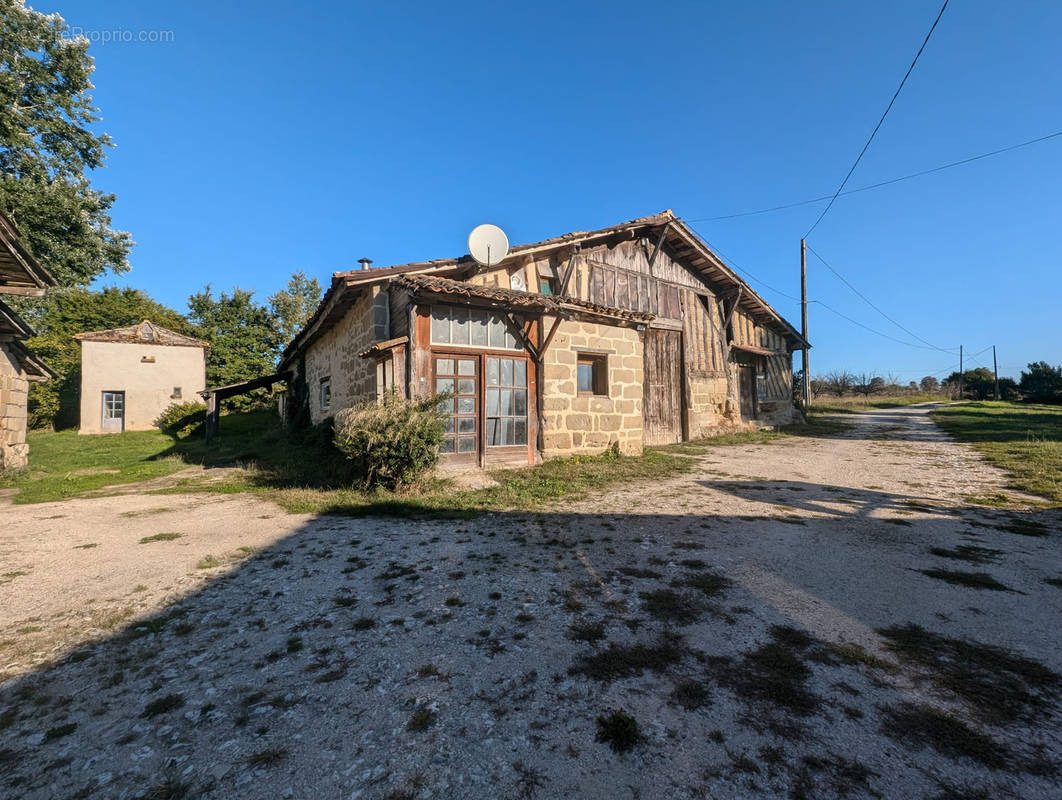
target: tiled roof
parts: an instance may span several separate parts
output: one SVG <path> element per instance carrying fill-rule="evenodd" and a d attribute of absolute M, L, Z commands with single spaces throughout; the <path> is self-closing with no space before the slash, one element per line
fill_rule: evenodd
<path fill-rule="evenodd" d="M 441 277 L 424 275 L 403 275 L 391 279 L 390 283 L 413 291 L 471 299 L 479 299 L 517 308 L 526 308 L 549 313 L 558 313 L 565 310 L 586 312 L 599 315 L 640 322 L 648 322 L 655 318 L 652 314 L 603 306 L 568 296 L 545 295 L 498 287 L 482 286 Z"/>
<path fill-rule="evenodd" d="M 426 275 L 404 275 L 390 279 L 390 283 L 412 290 L 468 298 L 487 300 L 507 305 L 531 308 L 539 310 L 550 310 L 556 305 L 546 296 L 517 290 L 471 284 L 467 282 Z"/>
<path fill-rule="evenodd" d="M 651 231 L 670 247 L 680 262 L 687 264 L 716 293 L 740 288 L 738 303 L 758 319 L 782 331 L 789 341 L 798 344 L 803 341 L 799 332 L 765 301 L 734 271 L 719 258 L 698 235 L 669 209 L 661 213 L 639 218 L 598 230 L 572 232 L 538 242 L 510 247 L 507 259 L 530 256 L 568 246 L 581 245 L 615 236 L 648 235 Z M 464 277 L 479 269 L 470 255 L 415 262 L 395 266 L 335 272 L 330 286 L 316 312 L 303 329 L 286 347 L 281 358 L 281 364 L 290 365 L 298 353 L 335 324 L 352 305 L 354 296 L 365 287 L 393 281 L 398 277 L 443 276 Z M 609 308 L 573 298 L 553 298 L 568 310 L 582 309 L 586 312 L 639 322 L 651 320 L 653 316 L 638 312 Z M 459 294 L 455 288 L 438 293 Z M 492 298 L 496 302 L 505 302 L 500 297 Z"/>
<path fill-rule="evenodd" d="M 170 346 L 200 347 L 209 349 L 209 343 L 164 328 L 147 320 L 136 325 L 113 329 L 76 334 L 73 338 L 83 341 L 128 343 Z"/>

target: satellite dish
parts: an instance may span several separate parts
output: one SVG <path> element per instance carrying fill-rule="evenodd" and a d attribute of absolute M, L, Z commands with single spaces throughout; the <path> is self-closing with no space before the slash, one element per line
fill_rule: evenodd
<path fill-rule="evenodd" d="M 473 259 L 482 266 L 488 267 L 497 265 L 507 256 L 509 245 L 506 235 L 498 226 L 491 224 L 482 224 L 473 229 L 469 236 L 468 242 L 469 252 Z"/>

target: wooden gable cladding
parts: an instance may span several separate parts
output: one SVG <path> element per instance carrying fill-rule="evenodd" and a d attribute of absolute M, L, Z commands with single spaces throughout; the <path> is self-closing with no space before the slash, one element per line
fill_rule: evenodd
<path fill-rule="evenodd" d="M 701 295 L 691 290 L 684 290 L 682 298 L 685 311 L 683 318 L 683 331 L 685 339 L 685 351 L 686 363 L 691 375 L 695 377 L 721 376 L 726 368 L 727 360 L 724 336 L 722 332 L 723 319 L 717 302 L 712 298 Z"/>
<path fill-rule="evenodd" d="M 664 283 L 648 275 L 595 262 L 589 262 L 588 298 L 591 302 L 605 306 L 651 313 L 659 319 L 676 321 L 681 319 L 680 287 Z"/>
<path fill-rule="evenodd" d="M 743 309 L 739 307 L 732 316 L 730 324 L 732 335 L 731 339 L 734 343 L 748 345 L 765 349 L 775 353 L 785 353 L 789 351 L 785 338 L 776 332 L 762 325 Z"/>

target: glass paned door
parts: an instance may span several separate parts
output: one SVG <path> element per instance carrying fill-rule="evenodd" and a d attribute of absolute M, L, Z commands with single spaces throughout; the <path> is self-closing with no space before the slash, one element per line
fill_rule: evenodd
<path fill-rule="evenodd" d="M 102 432 L 122 432 L 124 428 L 124 392 L 112 391 L 104 391 L 102 395 Z"/>
<path fill-rule="evenodd" d="M 477 358 L 438 357 L 434 358 L 436 393 L 448 393 L 454 395 L 451 399 L 444 401 L 439 408 L 449 415 L 445 422 L 444 438 L 440 448 L 440 453 L 464 455 L 474 458 L 478 449 L 477 398 Z"/>
<path fill-rule="evenodd" d="M 486 446 L 510 446 L 527 444 L 527 364 L 526 360 L 493 357 L 487 356 L 486 361 Z"/>

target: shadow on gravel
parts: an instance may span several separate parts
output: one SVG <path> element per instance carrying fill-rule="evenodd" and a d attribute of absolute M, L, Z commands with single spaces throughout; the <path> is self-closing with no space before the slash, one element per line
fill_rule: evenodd
<path fill-rule="evenodd" d="M 872 513 L 908 510 L 924 499 L 797 482 L 705 482 L 712 489 L 825 515 L 825 520 L 790 518 L 784 511 L 756 516 L 586 515 L 555 513 L 489 513 L 470 520 L 318 517 L 282 542 L 249 556 L 157 614 L 63 655 L 56 663 L 0 686 L 0 786 L 7 797 L 335 797 L 517 797 L 552 796 L 612 797 L 618 787 L 637 787 L 653 796 L 779 792 L 796 780 L 809 796 L 830 797 L 868 789 L 875 776 L 900 769 L 882 750 L 880 705 L 893 702 L 880 663 L 858 649 L 824 641 L 830 630 L 797 631 L 788 608 L 765 603 L 728 578 L 725 563 L 767 555 L 775 577 L 870 628 L 909 622 L 933 626 L 937 609 L 951 611 L 960 590 L 912 571 L 926 544 L 954 544 L 970 533 L 968 522 L 918 505 L 917 514 L 939 514 L 941 527 L 898 559 L 894 526 Z M 885 545 L 864 553 L 870 568 L 853 583 L 832 580 L 831 559 L 853 518 Z M 923 796 L 924 771 L 992 784 L 990 769 L 929 750 L 912 752 L 908 778 Z M 598 737 L 598 719 L 621 711 L 632 716 L 631 753 L 615 754 Z M 910 619 L 877 618 L 876 611 L 907 590 L 919 595 Z M 1062 593 L 1047 584 L 1020 602 L 1056 604 Z M 1026 745 L 1044 738 L 1035 727 L 1024 727 Z M 1005 559 L 1007 532 L 991 532 Z M 1028 786 L 1034 795 L 1042 785 L 1014 766 Z"/>

